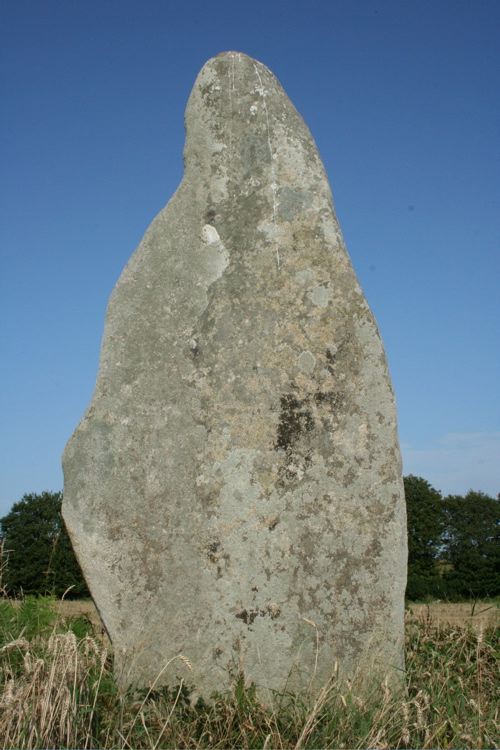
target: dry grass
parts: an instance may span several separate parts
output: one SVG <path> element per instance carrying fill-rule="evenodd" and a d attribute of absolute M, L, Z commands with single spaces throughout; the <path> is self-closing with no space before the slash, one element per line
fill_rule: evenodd
<path fill-rule="evenodd" d="M 119 695 L 112 676 L 112 662 L 104 643 L 87 631 L 89 612 L 67 604 L 58 609 L 80 618 L 69 622 L 56 615 L 53 602 L 30 600 L 16 608 L 4 600 L 0 605 L 2 642 L 0 646 L 0 745 L 4 748 L 147 748 L 153 750 L 164 748 L 301 748 L 498 748 L 498 629 L 482 626 L 475 629 L 433 623 L 429 618 L 407 620 L 407 673 L 405 694 L 393 695 L 385 684 L 372 695 L 362 695 L 348 689 L 339 689 L 334 675 L 318 696 L 307 698 L 288 694 L 278 695 L 273 709 L 261 703 L 254 689 L 237 681 L 230 694 L 216 696 L 209 704 L 199 701 L 193 706 L 186 685 L 174 691 L 151 689 L 142 693 Z"/>
<path fill-rule="evenodd" d="M 0 735 L 3 748 L 62 747 L 78 747 L 84 738 L 84 748 L 92 736 L 92 726 L 98 691 L 98 676 L 104 673 L 106 661 L 106 651 L 90 636 L 78 641 L 73 631 L 54 633 L 45 642 L 42 653 L 38 645 L 21 638 L 3 646 L 2 653 L 7 664 L 3 678 L 3 688 L 0 703 L 3 712 L 0 721 Z M 16 658 L 9 660 L 5 658 L 10 652 Z"/>
<path fill-rule="evenodd" d="M 453 603 L 436 601 L 428 604 L 416 604 L 412 603 L 409 605 L 411 613 L 420 620 L 429 621 L 437 625 L 465 626 L 469 625 L 476 629 L 492 627 L 500 627 L 500 607 L 494 603 L 485 601 Z"/>

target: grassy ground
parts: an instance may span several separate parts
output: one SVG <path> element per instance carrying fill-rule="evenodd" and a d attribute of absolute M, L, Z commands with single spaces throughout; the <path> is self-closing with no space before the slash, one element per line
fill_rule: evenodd
<path fill-rule="evenodd" d="M 279 695 L 274 709 L 261 705 L 252 688 L 237 682 L 229 694 L 217 696 L 210 704 L 191 701 L 188 688 L 182 685 L 175 691 L 153 690 L 120 696 L 112 676 L 112 655 L 88 604 L 28 598 L 19 605 L 0 599 L 0 746 L 4 748 L 178 748 L 425 748 L 498 748 L 498 629 L 487 623 L 485 603 L 462 612 L 461 624 L 446 624 L 429 616 L 432 606 L 408 615 L 406 634 L 407 675 L 404 695 L 392 695 L 384 684 L 370 697 L 337 687 L 334 677 L 318 697 Z"/>

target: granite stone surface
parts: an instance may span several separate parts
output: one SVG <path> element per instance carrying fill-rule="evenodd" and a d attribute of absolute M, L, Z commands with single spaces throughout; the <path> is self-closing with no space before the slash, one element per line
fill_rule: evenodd
<path fill-rule="evenodd" d="M 398 679 L 403 668 L 403 601 L 406 578 L 406 521 L 394 398 L 381 339 L 350 262 L 336 218 L 327 177 L 312 136 L 275 77 L 265 66 L 241 53 L 226 52 L 210 60 L 199 73 L 186 108 L 185 172 L 178 190 L 150 226 L 115 287 L 108 306 L 98 377 L 93 400 L 65 450 L 63 515 L 91 591 L 114 646 L 116 673 L 121 686 L 150 684 L 162 672 L 157 684 L 178 684 L 181 678 L 205 696 L 228 688 L 239 672 L 261 689 L 318 689 L 338 666 L 341 679 Z"/>

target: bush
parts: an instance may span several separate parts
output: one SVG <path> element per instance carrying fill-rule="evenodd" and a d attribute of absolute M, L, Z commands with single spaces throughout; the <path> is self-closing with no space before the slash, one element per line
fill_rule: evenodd
<path fill-rule="evenodd" d="M 0 533 L 3 545 L 4 553 L 8 558 L 8 564 L 3 574 L 3 586 L 10 595 L 17 596 L 24 594 L 51 594 L 60 597 L 67 591 L 69 597 L 79 597 L 90 596 L 61 516 L 62 493 L 44 492 L 40 494 L 26 494 L 19 502 L 15 503 L 10 512 L 0 520 Z"/>

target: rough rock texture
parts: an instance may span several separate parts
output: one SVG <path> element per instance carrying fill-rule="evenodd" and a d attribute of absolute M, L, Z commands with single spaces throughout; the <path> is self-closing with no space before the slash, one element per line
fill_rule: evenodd
<path fill-rule="evenodd" d="M 177 192 L 152 224 L 119 279 L 109 303 L 98 379 L 92 403 L 64 452 L 64 518 L 94 598 L 115 648 L 119 683 L 145 685 L 164 668 L 159 683 L 177 683 L 181 676 L 205 695 L 227 688 L 238 670 L 261 688 L 299 688 L 325 683 L 337 662 L 343 677 L 393 675 L 403 667 L 403 597 L 406 574 L 405 511 L 394 399 L 380 336 L 349 261 L 334 212 L 327 178 L 311 135 L 273 74 L 264 66 L 241 53 L 228 52 L 209 60 L 198 76 L 186 110 L 185 175 Z M 191 661 L 192 672 L 180 658 L 164 666 L 180 653 Z"/>

